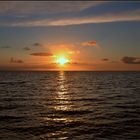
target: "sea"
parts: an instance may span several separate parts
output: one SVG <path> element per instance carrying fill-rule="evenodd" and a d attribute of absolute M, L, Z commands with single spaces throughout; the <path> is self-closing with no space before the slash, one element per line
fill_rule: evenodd
<path fill-rule="evenodd" d="M 0 140 L 71 140 L 140 140 L 140 72 L 115 72 L 107 71 L 109 72 L 99 71 L 35 71 L 27 71 L 23 72 L 9 71 L 1 71 L 0 74 Z"/>

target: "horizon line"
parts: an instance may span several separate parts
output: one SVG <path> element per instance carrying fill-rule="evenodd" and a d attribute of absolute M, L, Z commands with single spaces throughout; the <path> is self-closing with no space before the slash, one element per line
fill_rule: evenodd
<path fill-rule="evenodd" d="M 0 72 L 140 72 L 140 70 L 0 70 Z"/>

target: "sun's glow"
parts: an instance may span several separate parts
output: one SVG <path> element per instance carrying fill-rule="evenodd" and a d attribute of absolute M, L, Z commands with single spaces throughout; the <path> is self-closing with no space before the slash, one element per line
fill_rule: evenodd
<path fill-rule="evenodd" d="M 61 65 L 63 65 L 69 62 L 69 59 L 66 58 L 62 56 L 60 57 L 56 60 L 56 64 L 57 63 Z"/>

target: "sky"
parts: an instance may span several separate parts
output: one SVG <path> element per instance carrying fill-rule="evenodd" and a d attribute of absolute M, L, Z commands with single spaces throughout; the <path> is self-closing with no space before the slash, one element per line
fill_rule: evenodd
<path fill-rule="evenodd" d="M 77 70 L 118 71 L 116 70 L 140 71 L 140 1 L 8 1 L 0 1 L 0 70 L 72 70 Z M 64 60 L 64 64 L 60 63 Z"/>

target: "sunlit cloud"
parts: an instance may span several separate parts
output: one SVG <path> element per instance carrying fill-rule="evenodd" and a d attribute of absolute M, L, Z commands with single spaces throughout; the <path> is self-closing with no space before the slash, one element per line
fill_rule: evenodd
<path fill-rule="evenodd" d="M 24 61 L 19 59 L 18 60 L 13 58 L 13 56 L 10 60 L 11 63 L 20 63 L 18 64 L 24 63 Z"/>
<path fill-rule="evenodd" d="M 76 50 L 74 51 L 73 49 L 72 51 L 68 51 L 68 54 L 80 54 L 80 51 Z"/>
<path fill-rule="evenodd" d="M 99 46 L 95 40 L 91 41 L 83 42 L 81 44 L 82 46 L 93 47 L 99 47 Z"/>
<path fill-rule="evenodd" d="M 43 70 L 43 71 L 47 69 L 48 70 L 53 70 L 57 69 L 57 68 L 56 64 L 44 64 L 46 65 L 42 64 L 34 64 L 30 63 L 32 64 L 28 63 L 29 64 L 24 63 L 24 65 L 15 65 L 17 66 L 13 65 L 15 66 L 11 65 L 7 65 L 0 67 L 0 70 L 11 70 L 9 71 L 14 70 L 22 70 L 20 71 L 27 70 Z"/>
<path fill-rule="evenodd" d="M 44 52 L 35 52 L 37 53 L 32 53 L 29 55 L 36 56 L 53 56 L 53 54 L 52 53 Z"/>
<path fill-rule="evenodd" d="M 88 65 L 88 63 L 80 62 L 69 62 L 69 64 L 74 65 Z"/>
<path fill-rule="evenodd" d="M 66 64 L 73 65 L 94 65 L 96 63 L 90 63 L 86 62 L 88 63 L 84 62 L 79 62 L 75 61 L 77 62 L 74 61 L 73 62 L 69 62 Z M 55 62 L 51 63 L 54 64 L 58 64 Z"/>
<path fill-rule="evenodd" d="M 70 43 L 72 44 L 68 43 L 62 43 L 60 44 L 53 44 L 48 46 L 48 48 L 52 51 L 50 52 L 54 52 L 54 54 L 58 54 L 69 55 L 79 54 L 80 52 L 78 49 L 77 51 L 76 44 L 72 43 L 74 44 Z"/>
<path fill-rule="evenodd" d="M 107 58 L 103 58 L 102 61 L 109 61 L 109 59 Z"/>
<path fill-rule="evenodd" d="M 3 20 L 0 22 L 0 26 L 17 26 L 30 27 L 47 26 L 60 26 L 77 25 L 83 24 L 96 23 L 103 23 L 114 22 L 131 21 L 140 21 L 140 9 L 135 9 L 137 10 L 128 10 L 117 12 L 111 12 L 99 14 L 88 15 L 80 16 L 76 15 L 72 16 L 68 16 L 64 15 L 65 16 L 59 16 L 48 18 L 49 17 L 35 18 L 23 18 L 20 20 L 19 18 L 18 20 L 14 19 L 11 22 Z M 55 9 L 54 7 L 53 9 Z"/>
<path fill-rule="evenodd" d="M 102 2 L 84 1 L 58 1 L 60 2 L 54 1 L 25 1 L 27 2 L 21 1 L 6 1 L 8 2 L 1 1 L 0 4 L 0 13 L 9 13 L 16 16 L 22 16 L 20 17 L 28 16 L 34 14 L 47 14 L 51 13 L 51 14 L 55 13 L 70 12 L 77 11 L 81 11 L 88 8 L 93 7 L 94 7 L 100 4 L 104 3 L 106 2 Z"/>
<path fill-rule="evenodd" d="M 129 64 L 140 64 L 140 57 L 134 57 L 125 56 L 120 60 L 124 63 Z"/>
<path fill-rule="evenodd" d="M 81 17 L 69 18 L 54 20 L 49 22 L 48 25 L 57 26 L 72 25 L 84 24 L 91 23 L 100 23 L 113 22 L 128 21 L 140 21 L 140 10 L 138 9 L 139 10 L 127 11 L 119 13 L 109 13 L 105 14 L 103 13 L 102 15 L 90 16 Z"/>

